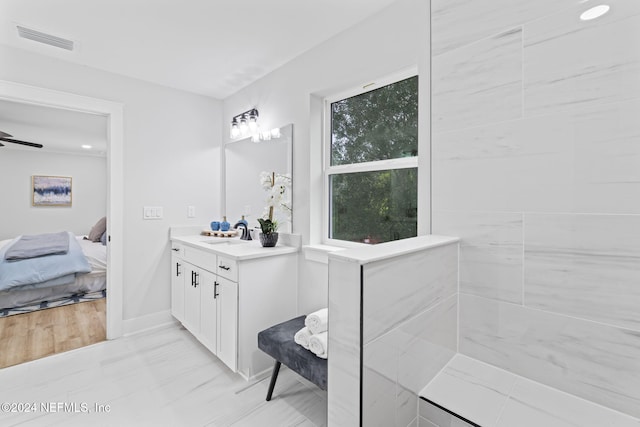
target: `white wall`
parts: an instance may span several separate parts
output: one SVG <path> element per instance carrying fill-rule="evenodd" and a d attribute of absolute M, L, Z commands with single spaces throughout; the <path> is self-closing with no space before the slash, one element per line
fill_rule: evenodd
<path fill-rule="evenodd" d="M 32 234 L 68 230 L 77 235 L 88 234 L 94 223 L 106 213 L 106 158 L 100 157 L 19 150 L 4 148 L 0 153 L 0 181 L 4 183 L 0 188 L 0 199 L 3 207 L 2 218 L 0 222 L 0 240 L 14 237 L 20 234 Z M 32 207 L 31 175 L 72 176 L 72 207 Z"/>
<path fill-rule="evenodd" d="M 219 172 L 221 103 L 214 99 L 176 90 L 30 53 L 7 47 L 0 47 L 0 79 L 123 103 L 124 107 L 124 273 L 124 320 L 169 310 L 170 303 L 168 229 L 171 224 L 203 224 L 220 215 L 218 208 L 220 197 Z M 144 205 L 164 206 L 164 220 L 142 221 L 142 209 Z M 196 218 L 187 219 L 187 205 L 196 205 Z"/>
<path fill-rule="evenodd" d="M 294 123 L 293 160 L 293 232 L 302 234 L 304 244 L 319 243 L 321 223 L 320 199 L 322 192 L 321 167 L 321 132 L 320 99 L 324 96 L 360 85 L 410 67 L 419 67 L 421 91 L 428 89 L 429 33 L 429 3 L 418 0 L 400 0 L 388 8 L 309 51 L 251 85 L 224 100 L 223 136 L 228 139 L 228 126 L 233 116 L 254 107 L 259 109 L 261 126 L 268 128 Z M 309 264 L 302 259 L 299 271 L 299 312 L 304 313 L 327 305 L 327 267 L 321 264 Z M 421 111 L 427 119 L 424 135 L 428 135 L 428 111 Z M 428 215 L 428 209 L 424 209 L 422 215 Z"/>

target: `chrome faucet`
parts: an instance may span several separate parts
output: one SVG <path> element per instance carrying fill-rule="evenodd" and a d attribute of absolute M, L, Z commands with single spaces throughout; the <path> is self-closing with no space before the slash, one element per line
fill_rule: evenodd
<path fill-rule="evenodd" d="M 240 238 L 240 240 L 252 240 L 252 239 L 247 226 L 245 223 L 240 221 L 234 225 L 235 230 L 239 227 L 242 227 L 242 234 Z"/>

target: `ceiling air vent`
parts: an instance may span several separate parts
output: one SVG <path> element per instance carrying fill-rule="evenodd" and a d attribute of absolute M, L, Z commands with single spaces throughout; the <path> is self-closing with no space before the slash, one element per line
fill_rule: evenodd
<path fill-rule="evenodd" d="M 64 49 L 71 51 L 74 49 L 74 42 L 70 40 L 65 39 L 21 26 L 17 26 L 18 33 L 20 37 L 24 38 L 56 47 Z"/>

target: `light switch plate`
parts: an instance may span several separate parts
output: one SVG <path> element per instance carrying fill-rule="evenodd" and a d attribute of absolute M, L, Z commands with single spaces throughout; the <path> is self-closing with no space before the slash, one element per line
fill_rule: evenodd
<path fill-rule="evenodd" d="M 162 207 L 146 206 L 144 207 L 143 208 L 143 219 L 147 220 L 156 219 L 162 219 L 163 217 L 163 209 Z"/>
<path fill-rule="evenodd" d="M 188 206 L 188 218 L 194 218 L 196 216 L 195 213 L 195 206 Z"/>

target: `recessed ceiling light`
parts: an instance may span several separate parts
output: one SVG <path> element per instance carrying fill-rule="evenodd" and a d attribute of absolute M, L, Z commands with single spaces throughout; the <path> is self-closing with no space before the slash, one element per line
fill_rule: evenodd
<path fill-rule="evenodd" d="M 91 145 L 87 145 L 85 144 L 81 146 L 83 149 L 87 149 L 87 150 L 92 148 L 92 146 Z"/>
<path fill-rule="evenodd" d="M 580 15 L 580 19 L 584 21 L 592 20 L 600 17 L 605 14 L 610 10 L 610 6 L 606 5 L 599 5 L 594 7 L 587 10 Z"/>

